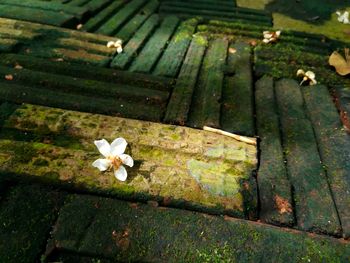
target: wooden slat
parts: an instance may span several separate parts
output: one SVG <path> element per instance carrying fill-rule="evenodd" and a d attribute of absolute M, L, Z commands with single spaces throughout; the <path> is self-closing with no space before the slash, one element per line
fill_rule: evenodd
<path fill-rule="evenodd" d="M 315 86 L 303 87 L 302 89 L 305 100 L 306 107 L 314 128 L 322 161 L 327 172 L 328 178 L 339 216 L 343 231 L 343 235 L 346 239 L 350 237 L 350 151 L 350 137 L 343 128 L 340 120 L 339 115 L 326 86 L 320 85 Z"/>
<path fill-rule="evenodd" d="M 328 184 L 326 175 L 322 166 L 313 129 L 310 122 L 305 115 L 302 95 L 298 84 L 295 80 L 285 79 L 276 82 L 276 93 L 279 111 L 281 118 L 284 151 L 286 155 L 288 172 L 294 191 L 294 195 L 296 210 L 296 219 L 299 228 L 305 230 L 336 235 L 340 235 L 341 229 L 337 213 Z"/>
<path fill-rule="evenodd" d="M 256 88 L 255 96 L 256 108 L 257 130 L 260 141 L 260 163 L 257 178 L 259 189 L 260 207 L 260 217 L 262 221 L 271 224 L 292 226 L 294 224 L 293 205 L 291 190 L 291 185 L 288 179 L 283 154 L 279 125 L 279 118 L 277 112 L 277 107 L 275 99 L 273 78 L 265 76 L 256 82 L 255 88 Z"/>

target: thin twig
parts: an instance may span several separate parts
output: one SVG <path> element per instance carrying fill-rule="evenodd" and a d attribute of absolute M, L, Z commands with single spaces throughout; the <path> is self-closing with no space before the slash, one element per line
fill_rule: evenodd
<path fill-rule="evenodd" d="M 239 141 L 245 142 L 245 143 L 253 145 L 257 145 L 257 141 L 256 138 L 243 136 L 235 134 L 218 129 L 212 128 L 204 125 L 203 130 L 212 132 L 223 135 L 233 138 Z"/>

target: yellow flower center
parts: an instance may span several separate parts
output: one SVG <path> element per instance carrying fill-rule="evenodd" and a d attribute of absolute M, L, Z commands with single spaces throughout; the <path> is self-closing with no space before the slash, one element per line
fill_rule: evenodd
<path fill-rule="evenodd" d="M 112 164 L 113 168 L 117 170 L 122 164 L 122 160 L 117 156 L 110 156 L 107 158 L 110 162 L 111 160 L 111 166 Z"/>

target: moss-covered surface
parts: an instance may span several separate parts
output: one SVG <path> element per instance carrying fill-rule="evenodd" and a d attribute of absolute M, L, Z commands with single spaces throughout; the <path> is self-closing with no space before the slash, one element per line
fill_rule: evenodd
<path fill-rule="evenodd" d="M 52 236 L 52 241 L 60 251 L 75 251 L 82 254 L 87 253 L 92 256 L 98 256 L 102 255 L 110 259 L 122 261 L 137 261 L 196 262 L 312 262 L 347 262 L 350 258 L 350 249 L 347 242 L 343 243 L 335 239 L 306 234 L 301 232 L 277 228 L 231 218 L 215 217 L 188 211 L 158 207 L 143 204 L 122 202 L 109 199 L 75 195 L 70 198 L 61 212 Z"/>
<path fill-rule="evenodd" d="M 299 227 L 304 230 L 311 230 L 324 233 L 339 235 L 341 231 L 338 215 L 327 180 L 326 174 L 322 166 L 321 158 L 318 152 L 317 143 L 310 120 L 305 115 L 303 98 L 298 84 L 295 80 L 283 79 L 276 83 L 276 95 L 278 108 L 281 119 L 282 136 L 288 171 L 291 183 L 294 188 L 294 195 L 296 210 L 297 223 Z"/>
<path fill-rule="evenodd" d="M 62 205 L 65 194 L 49 188 L 36 185 L 18 185 L 9 189 L 0 204 L 0 256 L 1 262 L 39 262 L 41 254 L 44 252 L 47 239 L 51 230 L 52 225 L 55 221 L 58 211 Z"/>
<path fill-rule="evenodd" d="M 40 181 L 55 183 L 64 182 L 69 187 L 127 198 L 147 199 L 152 198 L 173 205 L 187 206 L 202 210 L 209 210 L 215 213 L 226 213 L 239 216 L 244 216 L 244 204 L 243 195 L 245 182 L 249 180 L 252 172 L 256 166 L 256 147 L 237 141 L 228 137 L 191 129 L 103 116 L 74 112 L 29 105 L 25 105 L 15 111 L 3 126 L 1 145 L 1 172 L 35 177 Z M 134 157 L 136 164 L 134 168 L 129 169 L 129 177 L 126 183 L 116 181 L 111 171 L 103 173 L 92 167 L 91 163 L 100 156 L 93 143 L 94 139 L 106 138 L 110 142 L 117 137 L 124 137 L 129 143 L 128 152 Z M 252 189 L 247 196 L 253 195 L 253 200 L 256 193 Z M 249 204 L 252 210 L 256 204 Z"/>

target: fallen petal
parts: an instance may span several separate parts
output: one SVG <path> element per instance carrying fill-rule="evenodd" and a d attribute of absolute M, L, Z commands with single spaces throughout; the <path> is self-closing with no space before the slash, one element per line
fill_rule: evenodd
<path fill-rule="evenodd" d="M 95 140 L 94 143 L 100 152 L 103 156 L 107 157 L 111 155 L 111 147 L 109 143 L 104 139 L 100 140 Z"/>
<path fill-rule="evenodd" d="M 120 166 L 118 170 L 114 171 L 114 174 L 117 179 L 121 181 L 125 181 L 127 178 L 127 173 L 126 169 L 122 166 Z"/>
<path fill-rule="evenodd" d="M 122 160 L 123 164 L 124 164 L 130 167 L 133 167 L 134 163 L 134 162 L 131 156 L 126 154 L 123 154 L 118 157 Z"/>
<path fill-rule="evenodd" d="M 92 166 L 97 168 L 101 171 L 105 171 L 111 166 L 111 162 L 109 160 L 105 159 L 99 159 L 95 160 L 92 164 Z"/>
<path fill-rule="evenodd" d="M 127 144 L 126 140 L 123 138 L 116 138 L 111 144 L 111 148 L 110 153 L 115 156 L 123 154 L 125 151 Z"/>

